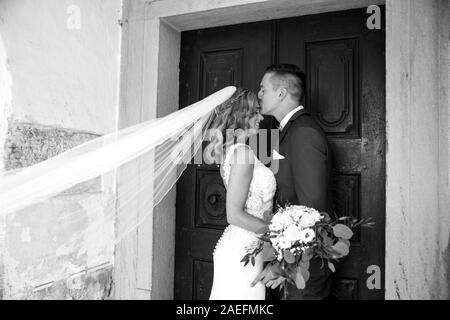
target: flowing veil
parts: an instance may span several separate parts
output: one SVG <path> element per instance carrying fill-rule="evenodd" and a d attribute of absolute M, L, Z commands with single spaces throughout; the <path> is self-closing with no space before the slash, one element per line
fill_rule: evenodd
<path fill-rule="evenodd" d="M 63 279 L 92 265 L 113 260 L 114 247 L 132 231 L 141 224 L 172 188 L 192 158 L 197 157 L 211 120 L 211 115 L 215 108 L 233 95 L 236 87 L 227 87 L 198 102 L 162 118 L 152 120 L 97 138 L 35 165 L 6 172 L 0 176 L 0 236 L 3 243 L 3 256 L 6 276 L 8 276 L 8 265 L 14 265 L 17 253 L 26 258 L 26 265 L 14 267 L 21 270 L 14 275 L 15 287 L 9 289 L 8 295 L 12 298 L 19 297 L 23 291 L 59 279 Z M 13 254 L 8 248 L 15 248 L 19 251 Z M 58 270 L 56 274 L 51 274 L 49 270 Z M 20 239 L 16 239 L 19 230 Z"/>

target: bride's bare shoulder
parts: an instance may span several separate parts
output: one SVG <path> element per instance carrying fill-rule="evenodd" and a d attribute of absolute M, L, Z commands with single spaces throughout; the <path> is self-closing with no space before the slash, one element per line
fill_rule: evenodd
<path fill-rule="evenodd" d="M 248 146 L 243 144 L 239 144 L 234 147 L 234 150 L 232 150 L 230 155 L 229 162 L 230 165 L 253 165 L 255 162 L 255 156 L 253 150 Z"/>

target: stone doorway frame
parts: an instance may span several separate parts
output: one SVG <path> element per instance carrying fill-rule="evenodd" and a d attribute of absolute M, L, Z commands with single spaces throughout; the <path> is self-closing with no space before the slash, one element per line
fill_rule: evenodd
<path fill-rule="evenodd" d="M 386 4 L 386 176 L 386 230 L 385 299 L 418 299 L 448 296 L 450 250 L 449 245 L 450 224 L 449 209 L 449 92 L 448 71 L 450 16 L 449 3 L 445 0 L 267 0 L 151 0 L 123 0 L 121 76 L 119 124 L 121 128 L 176 111 L 178 103 L 180 32 L 188 30 L 366 7 L 373 4 Z M 175 236 L 175 191 L 172 191 L 137 230 L 116 246 L 114 279 L 116 299 L 173 299 Z M 117 192 L 121 192 L 120 183 L 128 175 L 120 170 L 117 175 L 118 186 Z"/>

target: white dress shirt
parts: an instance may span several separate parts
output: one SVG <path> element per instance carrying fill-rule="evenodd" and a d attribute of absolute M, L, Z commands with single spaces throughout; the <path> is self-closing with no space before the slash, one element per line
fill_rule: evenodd
<path fill-rule="evenodd" d="M 280 122 L 279 130 L 281 131 L 288 122 L 293 115 L 298 111 L 303 109 L 303 106 L 301 105 L 296 108 L 292 110 L 287 114 L 285 116 Z"/>

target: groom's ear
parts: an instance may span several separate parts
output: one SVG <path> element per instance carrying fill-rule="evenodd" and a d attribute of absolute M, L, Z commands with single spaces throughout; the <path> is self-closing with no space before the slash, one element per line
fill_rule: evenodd
<path fill-rule="evenodd" d="M 280 101 L 284 100 L 286 97 L 288 93 L 286 88 L 282 87 L 279 90 L 278 96 Z"/>

